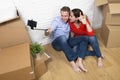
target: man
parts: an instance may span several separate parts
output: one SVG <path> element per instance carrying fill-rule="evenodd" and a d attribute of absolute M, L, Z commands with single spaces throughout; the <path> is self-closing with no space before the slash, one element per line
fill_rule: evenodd
<path fill-rule="evenodd" d="M 64 52 L 67 59 L 70 63 L 74 71 L 78 72 L 82 70 L 79 69 L 81 69 L 86 72 L 87 71 L 84 67 L 82 63 L 80 63 L 80 66 L 77 66 L 75 62 L 78 58 L 78 56 L 79 58 L 78 53 L 75 53 L 70 46 L 71 44 L 72 46 L 80 43 L 81 43 L 81 42 L 86 40 L 87 39 L 83 37 L 79 38 L 75 39 L 77 38 L 70 38 L 69 40 L 69 36 L 70 28 L 68 22 L 70 14 L 70 8 L 66 6 L 65 6 L 63 7 L 62 7 L 60 11 L 61 15 L 61 16 L 56 17 L 52 22 L 50 29 L 49 27 L 48 29 L 45 33 L 46 35 L 51 34 L 52 42 L 52 47 L 56 50 L 60 51 L 61 50 Z M 69 41 L 70 45 L 68 43 Z"/>

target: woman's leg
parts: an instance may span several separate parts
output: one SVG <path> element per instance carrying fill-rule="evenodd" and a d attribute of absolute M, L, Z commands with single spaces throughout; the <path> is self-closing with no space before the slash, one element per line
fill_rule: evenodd
<path fill-rule="evenodd" d="M 91 36 L 93 37 L 89 37 L 89 40 L 88 38 L 90 45 L 91 43 L 91 45 L 93 49 L 96 53 L 96 55 L 98 58 L 101 57 L 101 52 L 99 46 L 98 41 L 96 37 L 97 36 Z"/>
<path fill-rule="evenodd" d="M 101 53 L 99 46 L 98 41 L 96 37 L 97 36 L 91 36 L 93 37 L 89 37 L 89 41 L 96 55 L 98 59 L 98 66 L 101 67 L 103 66 L 102 60 L 101 56 L 102 58 Z"/>

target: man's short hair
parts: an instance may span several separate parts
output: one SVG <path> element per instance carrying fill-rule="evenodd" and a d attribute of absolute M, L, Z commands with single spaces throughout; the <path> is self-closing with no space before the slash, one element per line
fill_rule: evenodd
<path fill-rule="evenodd" d="M 70 13 L 70 8 L 67 6 L 65 6 L 61 8 L 61 11 L 68 11 L 66 12 Z"/>

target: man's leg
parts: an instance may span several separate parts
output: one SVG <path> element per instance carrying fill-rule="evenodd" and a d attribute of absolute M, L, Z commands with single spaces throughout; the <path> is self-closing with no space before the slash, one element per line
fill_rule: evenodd
<path fill-rule="evenodd" d="M 74 37 L 70 39 L 69 38 L 69 43 L 71 46 L 72 48 L 73 46 L 73 50 L 78 53 L 80 54 L 78 54 L 79 56 L 79 57 L 76 61 L 76 65 L 82 70 L 85 72 L 89 71 L 84 67 L 84 66 L 82 62 L 82 61 L 85 56 L 87 48 L 88 40 L 86 36 L 82 36 L 84 37 Z"/>
<path fill-rule="evenodd" d="M 62 36 L 61 36 L 56 39 L 52 42 L 52 46 L 55 48 L 60 47 L 58 48 L 62 48 L 60 49 L 64 51 L 62 52 L 64 52 L 66 57 L 67 57 L 68 61 L 74 61 L 76 58 L 77 60 L 78 54 L 74 52 L 70 46 L 69 47 L 67 40 L 68 40 L 64 35 Z"/>
<path fill-rule="evenodd" d="M 72 67 L 75 72 L 79 72 L 80 70 L 76 65 L 74 61 L 76 61 L 74 60 L 78 58 L 78 54 L 74 52 L 73 52 L 72 48 L 68 45 L 67 38 L 65 36 L 61 36 L 59 37 L 52 42 L 52 45 L 54 49 L 58 49 L 58 47 L 60 51 L 60 49 L 64 51 L 62 52 L 64 52 L 66 57 L 70 63 Z"/>
<path fill-rule="evenodd" d="M 79 54 L 79 58 L 77 59 L 76 63 L 80 69 L 81 69 L 85 72 L 89 71 L 84 67 L 83 62 L 82 62 L 85 57 L 87 51 L 87 47 L 88 43 L 87 41 L 83 41 L 79 44 L 78 49 L 79 50 L 77 50 Z"/>

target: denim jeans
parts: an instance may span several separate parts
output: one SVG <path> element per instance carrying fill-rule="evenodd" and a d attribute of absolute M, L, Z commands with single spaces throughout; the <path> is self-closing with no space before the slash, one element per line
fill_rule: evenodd
<path fill-rule="evenodd" d="M 94 52 L 95 52 L 96 57 L 99 57 L 97 58 L 101 57 L 101 52 L 99 46 L 98 40 L 97 40 L 96 36 L 89 36 L 88 39 L 88 41 L 92 47 Z"/>
<path fill-rule="evenodd" d="M 98 42 L 96 36 L 86 36 L 88 40 L 87 42 L 82 42 L 79 44 L 73 47 L 74 52 L 78 52 L 79 53 L 79 57 L 83 58 L 84 60 L 85 56 L 97 56 L 98 58 L 101 57 L 101 53 Z M 92 46 L 93 50 L 94 51 L 90 51 L 87 49 L 88 43 Z"/>
<path fill-rule="evenodd" d="M 60 36 L 57 38 L 52 42 L 52 46 L 55 50 L 59 51 L 62 50 L 65 54 L 65 55 L 69 62 L 70 61 L 75 61 L 79 56 L 78 52 L 74 52 L 72 48 L 70 47 L 73 46 L 74 46 L 81 43 L 83 41 L 87 41 L 86 37 L 72 38 L 69 39 L 67 38 L 63 35 L 61 36 Z M 69 45 L 69 43 L 70 43 L 70 44 Z"/>

